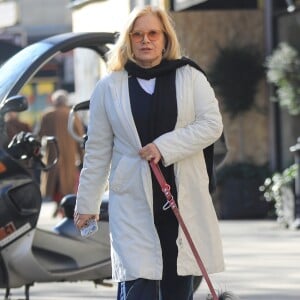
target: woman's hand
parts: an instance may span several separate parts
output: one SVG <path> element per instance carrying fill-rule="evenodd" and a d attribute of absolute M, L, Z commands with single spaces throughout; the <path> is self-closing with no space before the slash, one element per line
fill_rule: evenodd
<path fill-rule="evenodd" d="M 98 222 L 99 218 L 99 215 L 89 214 L 80 214 L 77 212 L 75 212 L 74 215 L 74 223 L 75 225 L 79 230 L 86 225 L 87 221 L 93 218 L 97 220 Z"/>
<path fill-rule="evenodd" d="M 140 157 L 148 161 L 153 160 L 156 165 L 160 160 L 161 158 L 161 154 L 159 150 L 155 144 L 154 143 L 150 143 L 148 144 L 142 148 L 139 152 Z"/>

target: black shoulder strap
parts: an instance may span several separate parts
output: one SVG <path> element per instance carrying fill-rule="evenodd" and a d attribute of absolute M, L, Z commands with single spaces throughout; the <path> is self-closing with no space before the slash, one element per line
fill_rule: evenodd
<path fill-rule="evenodd" d="M 203 150 L 204 156 L 206 164 L 207 171 L 209 179 L 209 192 L 212 193 L 215 191 L 216 187 L 215 170 L 214 163 L 213 158 L 214 160 L 214 144 L 212 144 L 204 149 Z"/>

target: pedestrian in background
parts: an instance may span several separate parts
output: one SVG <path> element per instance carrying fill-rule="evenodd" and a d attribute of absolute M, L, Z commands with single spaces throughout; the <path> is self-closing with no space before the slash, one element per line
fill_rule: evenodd
<path fill-rule="evenodd" d="M 78 178 L 79 172 L 78 168 L 82 161 L 83 155 L 83 151 L 81 147 L 71 136 L 68 131 L 68 120 L 70 108 L 67 104 L 68 102 L 68 92 L 64 90 L 56 90 L 51 96 L 52 107 L 46 110 L 42 116 L 38 134 L 40 137 L 47 136 L 54 136 L 57 140 L 59 152 L 59 158 L 57 164 L 47 172 L 41 172 L 41 189 L 44 199 L 52 200 L 56 202 L 57 206 L 54 216 L 59 212 L 59 204 L 62 197 L 67 194 L 76 193 L 77 189 Z M 74 129 L 77 134 L 81 136 L 84 134 L 84 130 L 83 125 L 80 120 L 76 116 L 74 123 Z M 47 163 L 53 162 L 56 154 L 53 147 L 48 147 L 46 153 Z"/>
<path fill-rule="evenodd" d="M 78 228 L 83 227 L 90 218 L 98 218 L 101 198 L 109 181 L 109 207 L 113 279 L 119 282 L 117 299 L 156 300 L 191 300 L 193 296 L 193 276 L 201 274 L 188 244 L 171 209 L 164 210 L 165 197 L 150 169 L 148 161 L 152 160 L 159 165 L 171 188 L 183 217 L 209 273 L 221 272 L 224 267 L 222 248 L 218 222 L 209 191 L 209 180 L 203 150 L 217 140 L 222 132 L 222 120 L 216 98 L 212 89 L 201 69 L 191 60 L 181 56 L 180 48 L 172 22 L 166 12 L 158 8 L 147 6 L 132 11 L 127 23 L 110 55 L 108 63 L 110 74 L 98 82 L 91 97 L 90 116 L 84 163 L 80 177 L 75 214 L 75 223 Z"/>

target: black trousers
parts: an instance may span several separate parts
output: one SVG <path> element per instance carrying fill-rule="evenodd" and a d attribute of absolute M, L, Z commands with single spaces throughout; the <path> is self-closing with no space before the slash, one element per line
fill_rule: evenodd
<path fill-rule="evenodd" d="M 140 278 L 132 281 L 120 282 L 118 286 L 118 295 L 117 300 L 193 300 L 193 276 L 177 276 L 177 256 L 178 252 L 176 242 L 178 234 L 178 223 L 171 209 L 169 209 L 161 214 L 156 214 L 155 219 L 155 223 L 161 244 L 163 260 L 163 275 L 161 281 L 149 280 Z"/>
<path fill-rule="evenodd" d="M 192 276 L 177 276 L 180 278 L 176 281 L 177 285 L 170 286 L 166 285 L 161 281 L 142 279 L 142 278 L 130 281 L 126 281 L 118 283 L 118 291 L 117 300 L 181 300 L 193 300 L 192 283 Z"/>

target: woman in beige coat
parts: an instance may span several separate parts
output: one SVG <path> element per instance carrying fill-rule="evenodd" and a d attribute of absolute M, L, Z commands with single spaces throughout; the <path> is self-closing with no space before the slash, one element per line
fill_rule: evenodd
<path fill-rule="evenodd" d="M 157 300 L 159 292 L 164 300 L 192 300 L 192 275 L 201 275 L 192 253 L 171 209 L 165 211 L 161 208 L 165 202 L 164 196 L 150 170 L 148 160 L 158 163 L 171 186 L 181 213 L 209 273 L 222 271 L 224 267 L 222 249 L 217 219 L 209 192 L 209 177 L 207 172 L 203 150 L 217 140 L 222 132 L 222 120 L 214 93 L 206 78 L 197 65 L 188 59 L 181 57 L 176 35 L 167 14 L 162 10 L 147 6 L 131 13 L 127 26 L 121 34 L 117 43 L 110 56 L 109 67 L 112 72 L 98 83 L 91 98 L 90 117 L 84 164 L 80 177 L 75 216 L 75 223 L 79 229 L 91 218 L 98 218 L 100 202 L 109 180 L 109 206 L 113 279 L 119 282 L 118 300 L 127 299 L 136 286 L 142 292 L 136 299 L 145 299 Z"/>

